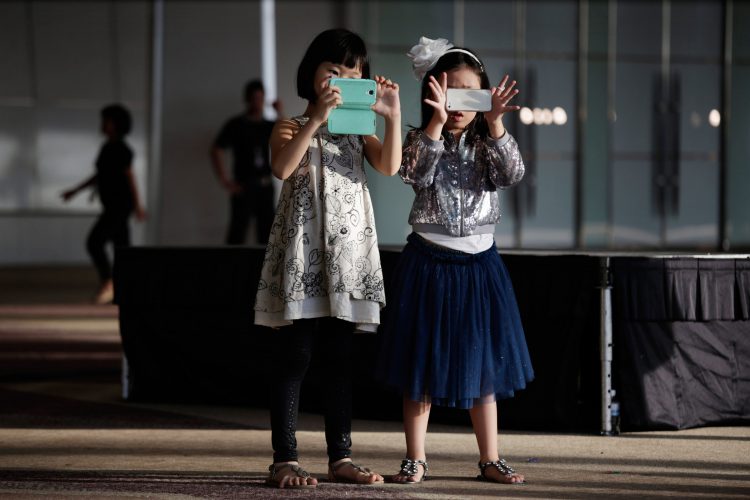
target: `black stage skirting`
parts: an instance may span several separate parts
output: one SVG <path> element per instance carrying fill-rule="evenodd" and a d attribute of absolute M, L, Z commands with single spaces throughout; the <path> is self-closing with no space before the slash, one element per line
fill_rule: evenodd
<path fill-rule="evenodd" d="M 679 428 L 750 421 L 750 263 L 749 259 L 658 258 L 617 256 L 610 259 L 614 310 L 614 346 L 613 385 L 622 409 L 623 429 Z M 117 250 L 115 264 L 116 301 L 120 308 L 120 325 L 124 351 L 128 361 L 127 392 L 130 400 L 142 401 L 246 404 L 265 408 L 268 400 L 268 380 L 285 367 L 270 364 L 268 344 L 274 330 L 253 325 L 253 304 L 264 250 L 246 247 L 189 248 L 133 247 Z M 599 430 L 600 421 L 600 288 L 602 255 L 503 254 L 514 285 L 537 378 L 513 399 L 500 402 L 500 421 L 502 428 Z M 369 419 L 400 419 L 400 397 L 379 386 L 372 378 L 378 336 L 362 334 L 356 337 L 354 416 Z M 306 411 L 320 412 L 319 388 L 325 383 L 314 360 L 302 389 L 301 408 Z M 468 422 L 467 411 L 433 409 L 433 421 Z M 392 272 L 400 252 L 381 251 L 387 297 Z"/>

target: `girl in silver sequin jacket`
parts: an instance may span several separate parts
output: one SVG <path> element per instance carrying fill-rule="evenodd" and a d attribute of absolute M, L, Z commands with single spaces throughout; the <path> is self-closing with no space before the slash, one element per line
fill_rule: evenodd
<path fill-rule="evenodd" d="M 452 133 L 445 134 L 440 140 L 432 140 L 423 130 L 415 129 L 408 133 L 403 150 L 402 165 L 399 172 L 405 183 L 412 185 L 416 195 L 408 220 L 416 232 L 444 233 L 453 236 L 466 236 L 476 234 L 494 233 L 494 224 L 499 222 L 501 215 L 497 188 L 506 188 L 520 181 L 526 171 L 515 139 L 507 132 L 499 139 L 484 138 L 464 130 L 457 142 Z"/>
<path fill-rule="evenodd" d="M 502 117 L 506 112 L 519 110 L 519 106 L 512 106 L 507 104 L 518 92 L 513 81 L 509 83 L 507 74 L 498 87 L 491 87 L 482 63 L 466 50 L 453 48 L 457 52 L 448 56 L 459 59 L 457 63 L 448 62 L 449 72 L 438 72 L 432 67 L 422 82 L 422 125 L 408 134 L 404 145 L 400 174 L 405 183 L 412 185 L 416 195 L 408 221 L 417 232 L 441 233 L 457 237 L 493 233 L 495 224 L 500 220 L 500 206 L 497 188 L 507 188 L 522 180 L 525 170 L 516 140 L 503 128 Z M 484 113 L 460 111 L 448 112 L 446 108 L 446 95 L 449 82 L 451 88 L 476 88 L 491 89 L 492 110 Z"/>

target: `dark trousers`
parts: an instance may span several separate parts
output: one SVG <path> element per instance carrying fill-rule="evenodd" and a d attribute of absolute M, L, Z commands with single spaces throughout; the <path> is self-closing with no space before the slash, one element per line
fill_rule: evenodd
<path fill-rule="evenodd" d="M 272 356 L 277 370 L 271 374 L 273 381 L 271 387 L 271 421 L 274 462 L 296 461 L 298 457 L 296 435 L 300 388 L 314 352 L 320 358 L 324 371 L 323 395 L 325 407 L 325 434 L 329 463 L 351 456 L 351 409 L 352 403 L 351 358 L 353 323 L 333 318 L 321 318 L 297 320 L 291 325 L 269 335 L 276 335 Z"/>
<path fill-rule="evenodd" d="M 255 214 L 256 222 L 256 236 L 257 242 L 263 244 L 267 243 L 270 232 L 274 214 L 273 205 L 273 186 L 265 187 L 245 187 L 245 191 L 230 197 L 230 221 L 225 242 L 230 245 L 237 245 L 244 244 L 251 216 Z"/>
<path fill-rule="evenodd" d="M 112 268 L 106 250 L 106 243 L 111 241 L 114 247 L 130 245 L 130 234 L 128 222 L 129 216 L 129 212 L 121 213 L 109 212 L 105 211 L 98 218 L 90 231 L 86 241 L 87 250 L 97 270 L 101 283 L 112 278 Z"/>

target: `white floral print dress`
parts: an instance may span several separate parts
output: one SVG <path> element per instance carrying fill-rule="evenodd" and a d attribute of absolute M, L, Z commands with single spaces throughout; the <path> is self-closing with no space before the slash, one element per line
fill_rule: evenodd
<path fill-rule="evenodd" d="M 296 171 L 284 181 L 265 255 L 255 303 L 255 324 L 273 327 L 288 325 L 295 319 L 331 316 L 356 323 L 359 330 L 375 331 L 380 321 L 380 309 L 385 306 L 383 279 L 372 206 L 364 169 L 363 137 L 355 135 L 331 135 L 324 124 L 318 129 Z M 294 121 L 303 127 L 307 117 L 295 117 Z"/>

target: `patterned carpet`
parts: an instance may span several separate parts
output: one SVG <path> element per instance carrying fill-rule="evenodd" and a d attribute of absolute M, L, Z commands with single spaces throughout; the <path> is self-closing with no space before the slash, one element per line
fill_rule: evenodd
<path fill-rule="evenodd" d="M 120 371 L 122 355 L 116 306 L 92 306 L 87 304 L 53 305 L 0 305 L 0 379 L 72 375 L 99 373 L 116 373 Z"/>
<path fill-rule="evenodd" d="M 358 487 L 321 482 L 316 490 L 279 490 L 263 484 L 271 454 L 267 410 L 244 407 L 123 403 L 120 394 L 121 347 L 116 306 L 90 306 L 84 303 L 91 287 L 84 278 L 80 287 L 60 294 L 48 285 L 40 297 L 36 283 L 19 289 L 4 286 L 25 280 L 28 271 L 0 274 L 0 499 L 157 499 L 374 498 L 464 499 L 469 498 L 631 498 L 641 500 L 652 498 L 750 498 L 750 428 L 712 428 L 675 432 L 640 433 L 611 438 L 587 435 L 502 432 L 500 440 L 504 456 L 527 476 L 527 486 L 505 487 L 476 481 L 476 441 L 467 427 L 431 425 L 428 440 L 432 478 L 419 486 Z M 398 422 L 355 421 L 355 452 L 357 459 L 381 472 L 393 472 L 403 455 L 403 433 Z M 322 416 L 302 414 L 298 437 L 305 467 L 318 478 L 325 477 L 326 463 Z M 75 282 L 75 275 L 65 269 L 52 276 L 62 283 Z"/>
<path fill-rule="evenodd" d="M 23 432 L 59 432 L 61 436 L 79 430 L 114 432 L 136 429 L 140 432 L 233 430 L 245 432 L 260 429 L 256 426 L 125 404 L 111 390 L 119 385 L 122 355 L 116 306 L 94 306 L 81 302 L 73 304 L 0 304 L 0 430 L 6 435 L 18 436 L 23 443 Z M 12 446 L 0 439 L 0 457 L 46 456 L 36 468 L 12 466 L 0 468 L 0 499 L 113 498 L 211 499 L 266 498 L 399 498 L 405 498 L 404 493 L 375 487 L 353 488 L 349 486 L 323 483 L 315 490 L 279 490 L 265 486 L 265 474 L 257 471 L 245 473 L 237 472 L 138 469 L 118 470 L 55 467 L 54 456 L 65 460 L 66 448 L 52 445 L 42 448 L 17 443 Z M 102 449 L 70 449 L 69 461 L 74 463 L 80 453 L 102 453 Z M 67 387 L 65 392 L 56 391 L 55 387 Z M 103 391 L 104 397 L 96 397 L 97 391 Z"/>
<path fill-rule="evenodd" d="M 359 499 L 374 498 L 386 499 L 395 498 L 410 498 L 405 492 L 374 486 L 353 488 L 352 486 L 322 482 L 317 489 L 297 490 L 281 490 L 264 485 L 265 477 L 251 474 L 199 473 L 176 472 L 172 473 L 158 473 L 118 471 L 0 471 L 0 498 L 13 498 L 14 490 L 34 490 L 45 496 L 59 494 L 93 495 L 97 498 L 122 498 L 125 494 L 132 498 L 151 498 L 156 497 L 164 499 L 181 498 L 232 499 L 291 498 L 355 498 Z"/>

